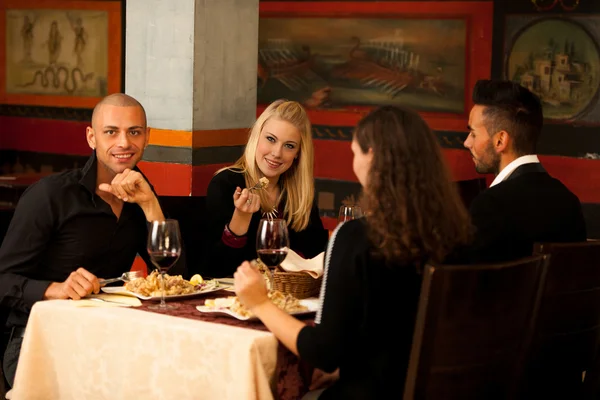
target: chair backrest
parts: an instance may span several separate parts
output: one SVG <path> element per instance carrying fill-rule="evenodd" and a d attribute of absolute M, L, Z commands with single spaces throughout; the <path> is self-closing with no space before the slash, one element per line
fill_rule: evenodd
<path fill-rule="evenodd" d="M 519 371 L 533 328 L 532 320 L 540 293 L 540 283 L 547 264 L 547 256 L 534 256 L 507 263 L 455 266 L 427 266 L 424 274 L 404 394 L 404 400 L 421 399 L 510 399 L 518 386 Z"/>
<path fill-rule="evenodd" d="M 534 246 L 534 254 L 550 254 L 547 272 L 542 289 L 542 295 L 527 365 L 525 382 L 529 394 L 541 395 L 545 390 L 550 395 L 565 395 L 576 399 L 582 388 L 582 373 L 592 367 L 600 346 L 600 242 L 596 241 L 575 243 L 539 243 Z"/>
<path fill-rule="evenodd" d="M 205 269 L 203 265 L 203 251 L 207 241 L 205 237 L 206 215 L 205 207 L 206 200 L 206 196 L 163 196 L 159 199 L 164 209 L 164 213 L 170 218 L 177 219 L 179 222 L 181 233 L 185 248 L 186 274 L 190 276 L 197 273 L 207 277 Z"/>

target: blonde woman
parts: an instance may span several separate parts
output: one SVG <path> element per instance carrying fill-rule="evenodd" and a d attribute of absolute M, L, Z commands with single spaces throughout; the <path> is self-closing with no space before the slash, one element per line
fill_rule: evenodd
<path fill-rule="evenodd" d="M 295 101 L 277 100 L 267 107 L 252 127 L 244 153 L 233 165 L 218 171 L 209 184 L 207 195 L 207 258 L 204 273 L 219 277 L 231 276 L 242 261 L 256 258 L 256 233 L 260 219 L 270 215 L 287 220 L 290 235 L 290 247 L 305 258 L 311 258 L 324 251 L 328 235 L 322 224 L 314 197 L 314 184 L 313 171 L 314 155 L 310 122 L 304 108 Z M 259 182 L 262 178 L 268 179 L 268 185 L 263 190 L 248 190 Z"/>

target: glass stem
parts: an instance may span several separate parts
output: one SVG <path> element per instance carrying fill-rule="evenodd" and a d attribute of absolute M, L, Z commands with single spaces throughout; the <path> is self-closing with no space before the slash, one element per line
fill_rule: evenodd
<path fill-rule="evenodd" d="M 269 275 L 269 279 L 270 291 L 273 291 L 274 289 L 274 269 L 268 268 L 270 273 Z"/>
<path fill-rule="evenodd" d="M 165 273 L 161 271 L 161 296 L 160 307 L 162 308 L 166 308 L 165 295 Z"/>

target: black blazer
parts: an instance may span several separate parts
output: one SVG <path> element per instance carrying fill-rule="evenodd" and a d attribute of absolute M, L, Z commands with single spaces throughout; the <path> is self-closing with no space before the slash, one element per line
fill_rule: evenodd
<path fill-rule="evenodd" d="M 550 176 L 539 163 L 521 165 L 505 180 L 479 194 L 472 202 L 470 212 L 476 230 L 473 245 L 469 248 L 467 257 L 474 263 L 495 262 L 503 262 L 531 255 L 534 242 L 569 242 L 586 241 L 587 235 L 580 200 L 558 180 Z"/>

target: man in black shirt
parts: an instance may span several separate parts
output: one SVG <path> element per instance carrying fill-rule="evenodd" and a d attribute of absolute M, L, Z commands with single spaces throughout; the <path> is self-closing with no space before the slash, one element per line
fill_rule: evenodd
<path fill-rule="evenodd" d="M 79 299 L 100 290 L 99 277 L 115 277 L 130 269 L 138 252 L 150 266 L 146 249 L 147 221 L 164 219 L 160 205 L 152 188 L 136 166 L 148 142 L 148 131 L 145 111 L 139 102 L 124 94 L 113 94 L 103 99 L 94 109 L 91 126 L 86 129 L 87 142 L 94 152 L 83 168 L 49 176 L 30 186 L 20 199 L 0 251 L 0 306 L 10 310 L 6 326 L 12 329 L 11 339 L 4 354 L 3 365 L 5 376 L 12 386 L 25 325 L 34 302 L 49 299 Z"/>
<path fill-rule="evenodd" d="M 496 176 L 490 187 L 475 198 L 470 207 L 472 222 L 477 230 L 469 254 L 470 261 L 476 263 L 509 261 L 532 255 L 534 242 L 577 242 L 586 240 L 586 227 L 579 199 L 564 185 L 546 172 L 536 154 L 536 148 L 543 124 L 542 104 L 537 96 L 519 84 L 509 81 L 479 80 L 473 91 L 474 106 L 470 112 L 469 133 L 464 145 L 472 155 L 476 170 L 480 173 L 492 173 Z"/>

